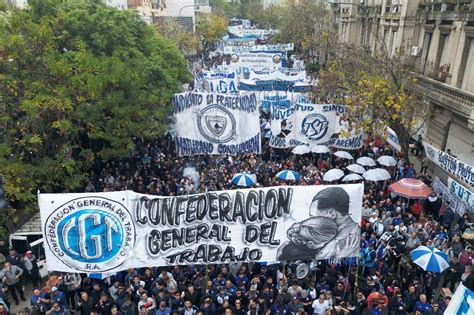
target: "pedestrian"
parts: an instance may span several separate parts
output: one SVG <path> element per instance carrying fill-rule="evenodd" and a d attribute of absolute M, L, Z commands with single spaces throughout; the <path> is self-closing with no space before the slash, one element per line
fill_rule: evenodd
<path fill-rule="evenodd" d="M 14 300 L 16 305 L 19 305 L 18 295 L 20 295 L 21 300 L 26 301 L 21 281 L 21 277 L 23 274 L 23 269 L 15 265 L 13 265 L 9 262 L 5 262 L 4 267 L 0 273 L 0 277 L 2 281 L 6 283 L 8 287 L 8 290 L 12 296 L 13 300 Z"/>

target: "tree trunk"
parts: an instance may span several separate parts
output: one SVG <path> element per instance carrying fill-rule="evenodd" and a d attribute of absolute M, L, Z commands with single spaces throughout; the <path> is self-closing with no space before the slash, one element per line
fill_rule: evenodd
<path fill-rule="evenodd" d="M 409 145 L 410 135 L 408 131 L 404 125 L 398 120 L 394 121 L 391 127 L 394 130 L 398 137 L 401 148 L 401 152 L 403 153 L 405 162 L 410 164 L 409 153 Z"/>

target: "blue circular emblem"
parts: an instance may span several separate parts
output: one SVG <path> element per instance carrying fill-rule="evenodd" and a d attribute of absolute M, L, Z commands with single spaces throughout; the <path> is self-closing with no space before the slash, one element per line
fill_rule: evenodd
<path fill-rule="evenodd" d="M 135 244 L 136 237 L 134 224 L 131 214 L 125 206 L 114 200 L 97 196 L 88 196 L 70 200 L 53 211 L 44 222 L 44 232 L 46 243 L 54 257 L 46 257 L 53 261 L 52 265 L 63 264 L 78 271 L 91 272 L 104 272 L 112 270 L 123 264 L 127 259 Z"/>
<path fill-rule="evenodd" d="M 203 109 L 199 115 L 197 123 L 200 134 L 207 140 L 214 143 L 224 143 L 228 142 L 232 140 L 236 134 L 236 122 L 235 118 L 230 111 L 223 107 L 218 105 L 210 105 Z"/>
<path fill-rule="evenodd" d="M 322 139 L 326 134 L 328 130 L 329 124 L 328 119 L 323 115 L 318 113 L 314 113 L 306 116 L 303 120 L 301 124 L 301 128 L 300 133 L 304 136 L 311 141 L 316 141 Z"/>
<path fill-rule="evenodd" d="M 82 262 L 96 263 L 111 260 L 120 250 L 124 236 L 123 228 L 118 219 L 111 213 L 100 210 L 84 209 L 86 210 L 80 210 L 65 217 L 59 222 L 58 229 L 62 234 L 59 240 L 59 244 L 64 253 L 73 259 Z M 91 237 L 85 237 L 88 233 Z"/>

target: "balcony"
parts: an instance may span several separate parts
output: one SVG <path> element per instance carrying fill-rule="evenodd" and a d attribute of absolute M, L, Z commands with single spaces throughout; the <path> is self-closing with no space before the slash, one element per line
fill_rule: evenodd
<path fill-rule="evenodd" d="M 435 80 L 427 77 L 416 74 L 417 79 L 416 90 L 422 93 L 432 102 L 452 112 L 468 121 L 468 127 L 472 130 L 474 130 L 474 94 Z"/>

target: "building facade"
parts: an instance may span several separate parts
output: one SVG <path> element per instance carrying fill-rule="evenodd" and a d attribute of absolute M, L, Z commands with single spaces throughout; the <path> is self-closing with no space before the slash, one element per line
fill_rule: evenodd
<path fill-rule="evenodd" d="M 389 57 L 400 53 L 407 62 L 413 65 L 418 75 L 416 90 L 424 94 L 429 104 L 429 117 L 422 134 L 425 141 L 444 151 L 450 150 L 460 159 L 470 165 L 474 164 L 474 0 L 334 0 L 330 2 L 335 15 L 334 22 L 340 37 L 346 43 L 361 47 L 373 53 L 384 51 Z"/>

